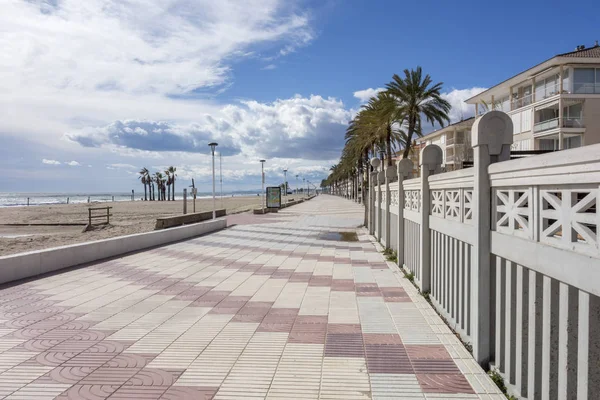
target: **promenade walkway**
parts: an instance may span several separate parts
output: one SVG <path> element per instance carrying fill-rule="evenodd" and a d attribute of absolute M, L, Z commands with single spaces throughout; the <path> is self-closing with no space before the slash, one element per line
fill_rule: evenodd
<path fill-rule="evenodd" d="M 276 214 L 257 216 L 246 214 L 229 217 L 233 227 L 213 234 L 0 289 L 0 398 L 15 399 L 125 399 L 265 399 L 505 399 L 453 334 L 403 275 L 388 264 L 362 229 L 363 207 L 339 198 L 324 195 Z M 358 231 L 358 242 L 338 241 L 331 232 Z"/>

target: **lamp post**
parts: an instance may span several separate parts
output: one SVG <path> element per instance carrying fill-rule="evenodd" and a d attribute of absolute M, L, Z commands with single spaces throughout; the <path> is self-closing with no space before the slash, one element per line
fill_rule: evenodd
<path fill-rule="evenodd" d="M 300 175 L 296 174 L 296 181 L 297 179 L 296 190 L 296 191 L 298 195 L 299 187 L 299 176 Z"/>
<path fill-rule="evenodd" d="M 215 149 L 218 145 L 218 143 L 214 142 L 210 142 L 209 145 L 211 149 L 212 157 L 212 183 L 213 205 L 213 219 L 217 218 L 216 217 L 215 188 L 215 157 L 214 159 L 215 153 Z"/>
<path fill-rule="evenodd" d="M 266 203 L 266 196 L 264 190 L 265 179 L 264 170 L 264 163 L 267 161 L 263 159 L 260 160 L 261 164 L 261 171 L 262 187 L 263 205 L 263 213 L 266 207 L 265 201 Z"/>
<path fill-rule="evenodd" d="M 223 207 L 223 188 L 222 169 L 222 155 L 220 151 L 219 153 L 220 172 L 220 188 L 221 204 L 222 209 Z"/>
<path fill-rule="evenodd" d="M 287 168 L 283 170 L 284 174 L 284 190 L 285 192 L 284 197 L 287 204 L 287 170 L 288 172 Z"/>
<path fill-rule="evenodd" d="M 303 191 L 304 193 L 304 183 L 306 180 L 303 176 L 303 186 L 302 184 Z M 305 193 L 302 194 L 305 195 Z"/>

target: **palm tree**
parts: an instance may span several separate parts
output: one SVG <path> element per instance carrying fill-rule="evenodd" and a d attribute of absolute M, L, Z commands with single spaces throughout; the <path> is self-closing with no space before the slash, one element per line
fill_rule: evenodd
<path fill-rule="evenodd" d="M 169 168 L 168 166 L 168 171 L 172 179 L 172 183 L 171 181 L 172 187 L 172 199 L 174 202 L 175 198 L 175 190 L 176 172 L 176 168 L 172 166 L 170 166 Z"/>
<path fill-rule="evenodd" d="M 155 172 L 154 177 L 154 179 L 157 185 L 157 189 L 159 198 L 158 200 L 160 201 L 163 200 L 162 195 L 163 176 L 161 172 Z"/>
<path fill-rule="evenodd" d="M 145 167 L 143 167 L 138 173 L 140 175 L 138 178 L 144 186 L 144 191 L 145 195 L 144 196 L 144 200 L 146 201 L 148 200 L 147 191 L 147 185 L 148 183 L 147 178 L 149 175 L 149 170 Z"/>
<path fill-rule="evenodd" d="M 172 182 L 172 179 L 170 173 L 168 169 L 167 168 L 164 172 L 166 177 L 167 198 L 166 200 L 170 201 L 170 190 Z"/>
<path fill-rule="evenodd" d="M 423 77 L 420 65 L 416 70 L 404 69 L 404 79 L 394 73 L 392 81 L 386 85 L 386 92 L 396 100 L 397 108 L 397 113 L 405 116 L 407 127 L 407 131 L 405 136 L 404 157 L 408 157 L 410 152 L 414 133 L 422 137 L 421 122 L 421 116 L 425 117 L 433 126 L 436 122 L 443 127 L 445 122 L 450 122 L 448 114 L 451 108 L 450 103 L 441 97 L 442 82 L 432 84 L 432 79 L 428 74 Z"/>
<path fill-rule="evenodd" d="M 388 166 L 393 166 L 392 154 L 396 145 L 400 146 L 404 145 L 406 133 L 402 131 L 404 116 L 401 109 L 397 107 L 396 99 L 384 91 L 370 99 L 367 105 L 363 107 L 362 113 L 359 118 L 358 122 L 364 126 L 365 130 L 379 140 L 375 140 L 385 152 Z"/>

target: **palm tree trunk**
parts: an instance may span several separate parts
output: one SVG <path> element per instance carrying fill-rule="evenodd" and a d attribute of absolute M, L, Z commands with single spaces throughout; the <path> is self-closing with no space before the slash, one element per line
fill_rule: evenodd
<path fill-rule="evenodd" d="M 412 144 L 412 137 L 414 133 L 416 125 L 416 118 L 412 115 L 409 119 L 409 124 L 407 134 L 407 138 L 403 155 L 403 158 L 408 158 L 409 155 L 411 150 Z"/>
<path fill-rule="evenodd" d="M 144 185 L 144 200 L 147 201 L 147 186 L 145 182 Z"/>
<path fill-rule="evenodd" d="M 172 199 L 174 202 L 175 198 L 175 176 L 173 176 L 173 180 L 172 184 L 173 186 L 172 191 L 173 191 L 172 195 Z"/>
<path fill-rule="evenodd" d="M 392 148 L 391 139 L 392 133 L 391 124 L 389 123 L 387 124 L 386 141 L 386 146 L 388 162 L 388 166 L 392 166 L 393 165 L 392 158 Z"/>

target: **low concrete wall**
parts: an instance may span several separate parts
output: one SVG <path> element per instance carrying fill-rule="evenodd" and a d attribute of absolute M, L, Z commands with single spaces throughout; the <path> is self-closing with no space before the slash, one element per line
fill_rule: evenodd
<path fill-rule="evenodd" d="M 189 214 L 157 218 L 155 229 L 157 230 L 169 228 L 189 224 L 196 223 L 208 220 L 212 218 L 212 211 L 205 211 L 207 212 L 193 213 Z M 216 218 L 222 217 L 226 215 L 226 209 L 215 210 Z"/>
<path fill-rule="evenodd" d="M 95 241 L 35 251 L 0 257 L 0 284 L 31 277 L 59 270 L 128 253 L 174 242 L 226 228 L 227 224 L 226 219 L 218 219 L 164 230 L 130 235 Z"/>

